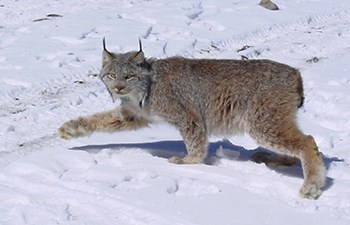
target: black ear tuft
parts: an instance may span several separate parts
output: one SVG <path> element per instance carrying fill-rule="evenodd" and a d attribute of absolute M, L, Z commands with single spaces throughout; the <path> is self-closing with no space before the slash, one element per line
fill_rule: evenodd
<path fill-rule="evenodd" d="M 103 57 L 102 62 L 103 67 L 106 63 L 107 63 L 111 61 L 114 57 L 113 54 L 106 49 L 105 38 L 104 36 L 103 41 L 103 48 L 102 59 Z"/>
<path fill-rule="evenodd" d="M 106 51 L 107 51 L 105 41 L 105 37 L 103 37 L 103 50 Z"/>
<path fill-rule="evenodd" d="M 137 64 L 140 65 L 145 61 L 145 57 L 143 52 L 142 49 L 142 45 L 140 37 L 139 40 L 139 48 L 140 48 L 138 52 L 134 53 L 131 58 L 132 61 Z"/>
<path fill-rule="evenodd" d="M 139 38 L 139 52 L 142 52 L 142 45 L 141 38 Z"/>

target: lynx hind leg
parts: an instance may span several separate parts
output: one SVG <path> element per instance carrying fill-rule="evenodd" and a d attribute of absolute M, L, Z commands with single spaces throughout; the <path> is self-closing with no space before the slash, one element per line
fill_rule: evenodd
<path fill-rule="evenodd" d="M 287 156 L 299 158 L 301 162 L 304 176 L 304 182 L 299 192 L 302 197 L 307 198 L 314 199 L 318 198 L 321 194 L 321 189 L 324 187 L 326 178 L 324 165 L 322 160 L 321 155 L 312 136 L 308 136 L 303 134 L 295 125 L 291 126 L 282 127 L 282 129 L 276 129 L 277 132 L 264 133 L 260 135 L 255 135 L 256 140 L 261 144 L 267 147 L 274 152 L 287 155 Z"/>
<path fill-rule="evenodd" d="M 253 161 L 257 163 L 264 163 L 269 167 L 287 166 L 291 166 L 297 163 L 297 158 L 288 156 L 287 155 L 273 154 L 265 152 L 256 152 L 252 157 Z"/>
<path fill-rule="evenodd" d="M 309 198 L 314 199 L 318 198 L 321 194 L 321 188 L 325 187 L 326 177 L 326 171 L 323 163 L 321 154 L 318 150 L 318 148 L 312 136 L 307 136 L 305 139 L 305 143 L 303 151 L 301 153 L 301 160 L 303 169 L 304 179 L 305 179 L 303 185 L 300 190 L 300 195 L 305 198 Z"/>

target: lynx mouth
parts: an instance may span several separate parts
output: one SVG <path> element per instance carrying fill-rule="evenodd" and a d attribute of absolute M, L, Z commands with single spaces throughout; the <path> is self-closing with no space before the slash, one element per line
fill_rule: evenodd
<path fill-rule="evenodd" d="M 121 99 L 126 97 L 129 93 L 129 91 L 125 90 L 119 90 L 121 91 L 117 90 L 119 91 L 115 90 L 112 90 L 108 89 L 108 91 L 114 103 L 117 99 Z"/>
<path fill-rule="evenodd" d="M 111 92 L 118 96 L 123 96 L 129 94 L 129 91 L 124 89 L 122 90 L 115 89 Z"/>
<path fill-rule="evenodd" d="M 128 94 L 124 91 L 115 91 L 114 93 L 119 96 L 122 96 Z"/>

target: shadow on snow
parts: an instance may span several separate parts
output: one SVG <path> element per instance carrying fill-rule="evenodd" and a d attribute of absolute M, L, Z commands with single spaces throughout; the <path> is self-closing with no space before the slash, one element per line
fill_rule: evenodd
<path fill-rule="evenodd" d="M 186 156 L 186 148 L 183 141 L 157 141 L 159 142 L 143 143 L 126 143 L 112 144 L 94 145 L 90 145 L 75 147 L 71 148 L 71 150 L 79 150 L 91 152 L 98 152 L 103 149 L 120 150 L 120 149 L 135 148 L 142 149 L 148 152 L 154 156 L 168 159 L 172 156 L 176 155 L 182 157 Z M 205 161 L 205 164 L 210 165 L 215 165 L 219 164 L 222 159 L 231 159 L 233 161 L 250 161 L 255 163 L 251 157 L 258 152 L 267 152 L 270 154 L 275 154 L 264 148 L 260 147 L 254 150 L 247 150 L 243 147 L 232 144 L 229 140 L 223 140 L 221 141 L 213 142 L 209 143 L 209 148 L 208 155 Z M 292 166 L 267 167 L 277 172 L 287 176 L 298 177 L 303 179 L 303 175 L 301 165 L 299 161 L 297 164 Z M 323 160 L 327 171 L 331 164 L 335 162 L 344 162 L 344 159 L 340 159 L 336 157 L 331 157 L 323 156 Z M 221 148 L 234 153 L 230 155 L 237 155 L 239 158 L 221 156 L 215 153 Z M 326 190 L 330 188 L 334 183 L 333 178 L 327 178 L 326 186 L 322 189 Z"/>

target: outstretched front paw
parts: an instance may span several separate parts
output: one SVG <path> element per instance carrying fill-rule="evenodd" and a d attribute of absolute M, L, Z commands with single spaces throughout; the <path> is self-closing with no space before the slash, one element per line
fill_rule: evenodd
<path fill-rule="evenodd" d="M 63 124 L 58 130 L 58 134 L 59 134 L 61 138 L 66 139 L 71 139 L 73 138 L 85 136 L 91 133 L 89 130 L 87 125 L 82 118 L 80 118 L 76 120 L 71 120 Z"/>

